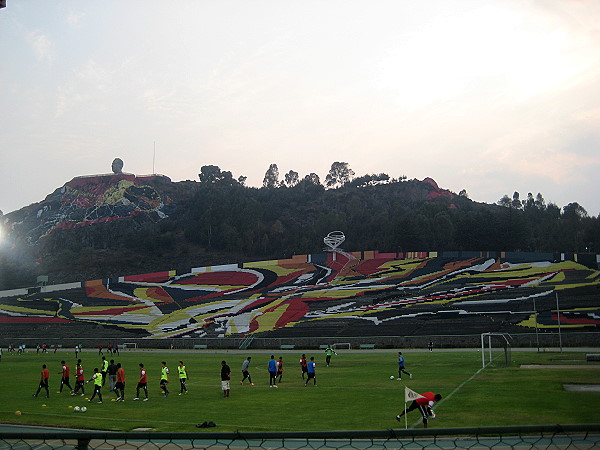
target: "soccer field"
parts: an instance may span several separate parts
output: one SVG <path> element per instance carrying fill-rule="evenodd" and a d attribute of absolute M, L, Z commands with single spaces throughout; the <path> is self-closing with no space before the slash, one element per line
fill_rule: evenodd
<path fill-rule="evenodd" d="M 397 351 L 375 352 L 338 352 L 329 368 L 325 366 L 323 351 L 300 350 L 292 352 L 274 351 L 275 358 L 284 357 L 284 375 L 277 389 L 269 388 L 267 366 L 271 352 L 211 352 L 177 353 L 145 351 L 122 352 L 120 356 L 105 356 L 122 364 L 126 372 L 126 402 L 114 402 L 115 395 L 109 392 L 108 385 L 103 389 L 104 404 L 89 403 L 82 397 L 72 397 L 66 388 L 59 394 L 61 359 L 71 366 L 71 384 L 74 385 L 74 354 L 66 351 L 42 355 L 31 351 L 23 355 L 5 353 L 0 364 L 0 422 L 121 431 L 143 428 L 155 431 L 183 432 L 198 431 L 196 424 L 211 420 L 218 425 L 209 431 L 262 431 L 359 430 L 405 428 L 404 420 L 399 424 L 394 417 L 404 408 L 404 386 L 418 392 L 432 391 L 443 395 L 443 400 L 434 408 L 438 417 L 430 421 L 430 428 L 595 423 L 599 421 L 600 392 L 572 392 L 564 389 L 563 384 L 590 384 L 600 382 L 599 365 L 586 364 L 584 354 L 575 352 L 552 353 L 512 352 L 512 366 L 508 368 L 498 366 L 481 370 L 481 354 L 478 350 L 445 352 L 405 351 L 407 370 L 413 374 L 413 379 L 391 380 L 389 376 L 397 377 Z M 317 386 L 304 386 L 298 361 L 302 353 L 316 358 Z M 141 361 L 148 371 L 149 402 L 132 401 L 139 376 L 138 365 Z M 220 384 L 221 360 L 225 360 L 232 370 L 231 398 L 223 399 Z M 50 371 L 50 399 L 45 399 L 43 390 L 38 398 L 31 397 L 38 387 L 41 366 L 45 363 Z M 180 359 L 184 361 L 190 376 L 187 384 L 190 394 L 180 396 L 176 367 Z M 92 376 L 94 367 L 100 367 L 100 357 L 92 351 L 80 353 L 87 380 Z M 170 395 L 164 399 L 159 388 L 160 369 L 163 359 L 170 369 Z M 247 355 L 253 356 L 250 371 L 255 386 L 240 385 L 242 363 Z M 523 364 L 569 365 L 569 368 L 520 369 Z M 408 427 L 423 427 L 418 412 L 414 411 L 408 414 Z M 87 406 L 87 413 L 73 413 L 73 406 Z M 86 398 L 92 395 L 91 383 L 86 385 Z"/>

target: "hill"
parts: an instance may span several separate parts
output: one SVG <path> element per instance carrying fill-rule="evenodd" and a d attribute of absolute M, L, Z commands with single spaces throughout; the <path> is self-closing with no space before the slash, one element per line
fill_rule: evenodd
<path fill-rule="evenodd" d="M 335 189 L 325 189 L 316 176 L 291 183 L 271 183 L 271 187 L 249 188 L 214 166 L 204 166 L 198 181 L 172 182 L 168 177 L 159 175 L 139 176 L 122 173 L 77 177 L 48 195 L 44 200 L 0 217 L 4 238 L 0 246 L 0 290 L 35 285 L 38 276 L 46 276 L 51 284 L 86 280 L 226 263 L 251 261 L 320 252 L 324 235 L 333 230 L 343 230 L 347 236 L 346 247 L 353 249 L 375 248 L 395 252 L 431 250 L 450 251 L 491 250 L 594 253 L 600 246 L 599 219 L 589 217 L 576 205 L 566 205 L 562 212 L 556 205 L 545 205 L 542 199 L 509 202 L 503 206 L 478 203 L 439 187 L 433 180 L 390 180 L 385 174 L 364 176 L 342 183 Z"/>

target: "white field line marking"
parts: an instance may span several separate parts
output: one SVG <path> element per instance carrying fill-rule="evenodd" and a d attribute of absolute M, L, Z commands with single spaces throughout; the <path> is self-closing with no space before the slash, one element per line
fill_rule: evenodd
<path fill-rule="evenodd" d="M 442 405 L 445 401 L 449 399 L 460 390 L 469 382 L 471 381 L 482 372 L 486 368 L 482 367 L 483 368 L 478 369 L 474 374 L 464 381 L 458 386 L 449 394 L 443 397 L 441 401 L 437 404 L 436 408 Z M 422 423 L 422 418 L 420 418 L 409 427 L 411 429 L 417 426 Z"/>

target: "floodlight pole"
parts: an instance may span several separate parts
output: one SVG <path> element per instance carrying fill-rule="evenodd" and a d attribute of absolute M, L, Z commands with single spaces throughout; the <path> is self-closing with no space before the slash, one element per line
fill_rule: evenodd
<path fill-rule="evenodd" d="M 534 295 L 533 300 L 534 317 L 535 325 L 536 341 L 537 349 L 538 354 L 540 349 L 539 346 L 539 338 L 538 331 L 537 314 L 535 297 Z"/>
<path fill-rule="evenodd" d="M 559 341 L 560 351 L 562 354 L 563 349 L 562 348 L 562 339 L 561 330 L 560 317 L 559 302 L 558 293 L 555 289 L 557 312 L 558 331 L 559 337 Z"/>

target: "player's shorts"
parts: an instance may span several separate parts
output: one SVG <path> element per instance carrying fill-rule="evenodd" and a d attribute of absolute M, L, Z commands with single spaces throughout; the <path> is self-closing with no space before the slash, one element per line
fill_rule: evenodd
<path fill-rule="evenodd" d="M 302 366 L 302 373 L 306 373 L 308 372 L 308 368 L 306 366 Z"/>
<path fill-rule="evenodd" d="M 315 377 L 316 374 L 313 371 L 312 373 L 310 372 L 306 373 L 308 374 L 308 379 L 316 378 Z"/>
<path fill-rule="evenodd" d="M 164 379 L 161 379 L 160 382 L 161 387 L 163 385 L 164 385 L 168 384 L 168 380 Z"/>
<path fill-rule="evenodd" d="M 222 380 L 221 382 L 221 386 L 222 390 L 230 390 L 230 381 L 228 380 Z"/>
<path fill-rule="evenodd" d="M 421 413 L 424 422 L 427 422 L 428 418 L 428 412 L 426 407 L 422 405 L 418 404 L 416 400 L 413 400 L 413 401 L 406 411 L 409 412 L 413 410 L 418 409 Z"/>
<path fill-rule="evenodd" d="M 123 382 L 116 382 L 115 387 L 117 389 L 124 389 L 125 387 L 125 383 Z"/>

